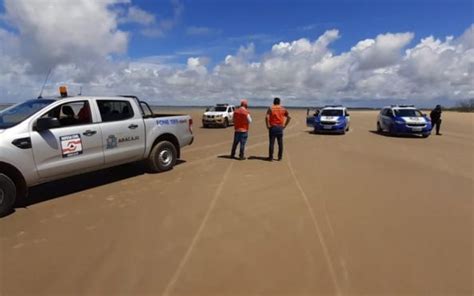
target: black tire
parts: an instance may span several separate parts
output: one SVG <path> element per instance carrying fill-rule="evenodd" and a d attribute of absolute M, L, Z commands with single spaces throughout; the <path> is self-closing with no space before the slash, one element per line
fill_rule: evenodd
<path fill-rule="evenodd" d="M 382 133 L 382 129 L 379 122 L 377 122 L 377 133 Z"/>
<path fill-rule="evenodd" d="M 428 138 L 430 135 L 430 133 L 424 133 L 426 134 L 422 134 L 423 139 L 424 138 Z"/>
<path fill-rule="evenodd" d="M 229 126 L 229 122 L 228 118 L 225 118 L 224 123 L 224 128 L 227 128 Z"/>
<path fill-rule="evenodd" d="M 174 144 L 168 141 L 162 141 L 157 144 L 153 147 L 149 156 L 147 160 L 147 165 L 151 172 L 162 172 L 167 171 L 172 169 L 176 163 L 177 159 L 177 150 Z"/>
<path fill-rule="evenodd" d="M 15 184 L 8 176 L 4 174 L 0 174 L 0 217 L 6 216 L 12 212 L 15 203 L 17 192 Z"/>

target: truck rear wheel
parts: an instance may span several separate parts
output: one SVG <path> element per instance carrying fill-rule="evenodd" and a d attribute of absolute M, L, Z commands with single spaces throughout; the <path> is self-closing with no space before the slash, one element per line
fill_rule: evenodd
<path fill-rule="evenodd" d="M 10 213 L 11 212 L 16 199 L 16 187 L 14 183 L 8 176 L 4 174 L 0 174 L 0 217 L 2 217 Z"/>
<path fill-rule="evenodd" d="M 155 145 L 152 149 L 147 161 L 148 168 L 153 172 L 160 172 L 167 171 L 172 169 L 176 163 L 177 159 L 177 150 L 175 146 L 171 142 L 167 141 L 162 141 Z"/>

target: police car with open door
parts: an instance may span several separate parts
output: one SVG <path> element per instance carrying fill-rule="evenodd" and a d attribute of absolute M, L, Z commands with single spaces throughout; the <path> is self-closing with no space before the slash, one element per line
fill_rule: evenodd
<path fill-rule="evenodd" d="M 313 115 L 307 117 L 307 126 L 314 128 L 314 133 L 336 133 L 345 134 L 350 128 L 350 116 L 348 112 L 347 108 L 341 105 L 332 105 L 330 106 L 326 106 L 321 109 Z"/>
<path fill-rule="evenodd" d="M 429 136 L 431 133 L 432 126 L 430 118 L 412 105 L 392 105 L 382 108 L 378 116 L 376 125 L 378 133 L 386 132 L 392 135 L 420 135 L 425 138 Z"/>

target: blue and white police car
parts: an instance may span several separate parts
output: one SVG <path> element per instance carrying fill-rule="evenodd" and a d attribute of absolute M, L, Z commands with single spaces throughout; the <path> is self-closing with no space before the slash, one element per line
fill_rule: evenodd
<path fill-rule="evenodd" d="M 331 106 L 326 106 L 321 109 L 312 116 L 307 117 L 307 127 L 313 127 L 315 133 L 320 133 L 324 132 L 331 133 L 336 133 L 345 134 L 345 132 L 349 130 L 350 126 L 350 116 L 347 110 L 347 108 L 339 105 Z"/>
<path fill-rule="evenodd" d="M 420 135 L 425 138 L 429 136 L 431 133 L 432 126 L 431 121 L 428 116 L 424 114 L 412 105 L 393 105 L 382 108 L 377 119 L 377 132 L 387 132 L 393 135 Z"/>

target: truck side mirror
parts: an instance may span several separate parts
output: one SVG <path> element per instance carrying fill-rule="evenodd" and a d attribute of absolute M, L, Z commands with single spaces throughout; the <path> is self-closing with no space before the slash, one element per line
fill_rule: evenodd
<path fill-rule="evenodd" d="M 42 118 L 39 118 L 36 123 L 36 130 L 39 132 L 51 129 L 52 128 L 56 128 L 61 126 L 61 125 L 58 119 L 54 117 L 46 117 Z"/>

